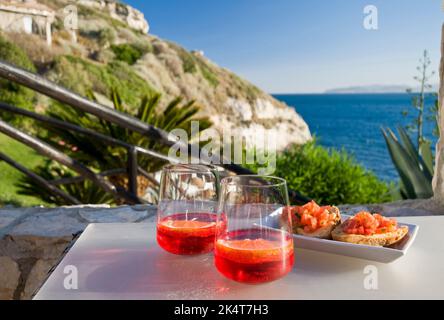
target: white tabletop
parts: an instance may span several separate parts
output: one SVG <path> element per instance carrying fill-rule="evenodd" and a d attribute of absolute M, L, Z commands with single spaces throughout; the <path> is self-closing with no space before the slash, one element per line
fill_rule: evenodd
<path fill-rule="evenodd" d="M 48 279 L 36 295 L 35 299 L 229 299 L 237 300 L 242 299 L 440 299 L 444 299 L 444 258 L 443 237 L 444 217 L 407 217 L 398 221 L 420 225 L 420 230 L 415 242 L 406 256 L 390 264 L 385 264 L 300 249 L 295 250 L 295 265 L 293 271 L 284 278 L 274 282 L 260 285 L 249 285 L 237 283 L 227 279 L 218 273 L 213 264 L 212 254 L 191 257 L 177 256 L 165 252 L 157 245 L 155 237 L 155 224 L 90 224 Z M 371 282 L 364 271 L 370 264 Z"/>

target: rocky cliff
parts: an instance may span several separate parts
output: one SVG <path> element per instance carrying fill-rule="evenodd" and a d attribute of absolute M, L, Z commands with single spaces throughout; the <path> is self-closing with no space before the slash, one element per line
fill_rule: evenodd
<path fill-rule="evenodd" d="M 150 91 L 160 92 L 165 96 L 164 103 L 177 96 L 182 96 L 188 100 L 196 100 L 202 107 L 202 112 L 210 118 L 218 131 L 229 128 L 234 135 L 252 136 L 260 129 L 276 134 L 277 149 L 282 149 L 291 143 L 302 144 L 311 139 L 308 126 L 295 110 L 278 101 L 255 86 L 226 69 L 217 66 L 200 52 L 190 52 L 176 44 L 148 34 L 148 23 L 140 12 L 126 5 L 112 1 L 80 0 L 76 2 L 65 0 L 38 0 L 56 11 L 56 21 L 53 25 L 53 43 L 51 49 L 44 45 L 44 40 L 37 36 L 19 35 L 10 35 L 10 40 L 22 47 L 37 65 L 40 73 L 53 80 L 82 94 L 92 89 L 102 103 L 109 104 L 107 97 L 111 87 L 117 87 L 121 92 L 124 102 L 134 105 L 143 93 Z M 73 40 L 63 23 L 66 17 L 63 8 L 73 4 L 77 7 L 78 19 L 77 42 Z"/>

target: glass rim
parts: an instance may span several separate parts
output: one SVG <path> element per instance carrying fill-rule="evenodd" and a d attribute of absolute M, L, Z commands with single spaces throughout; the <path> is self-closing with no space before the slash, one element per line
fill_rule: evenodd
<path fill-rule="evenodd" d="M 250 175 L 249 175 L 234 175 L 236 176 L 231 176 L 221 179 L 221 185 L 236 185 L 244 187 L 260 188 L 271 187 L 279 187 L 283 186 L 287 187 L 287 181 L 284 179 L 279 177 L 273 176 Z M 229 180 L 237 179 L 241 179 L 243 178 L 257 178 L 268 179 L 268 181 L 273 180 L 277 182 L 273 183 L 264 185 L 257 185 L 249 183 L 240 183 Z"/>
<path fill-rule="evenodd" d="M 162 168 L 162 172 L 169 172 L 177 174 L 191 174 L 195 173 L 206 174 L 213 174 L 212 170 L 216 170 L 214 169 L 220 170 L 218 166 L 213 165 L 203 164 L 169 164 L 167 165 L 166 165 Z"/>

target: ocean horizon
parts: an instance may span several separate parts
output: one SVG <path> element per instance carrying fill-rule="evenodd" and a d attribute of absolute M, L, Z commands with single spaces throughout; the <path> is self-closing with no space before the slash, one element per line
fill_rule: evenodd
<path fill-rule="evenodd" d="M 367 169 L 372 171 L 380 178 L 386 181 L 399 181 L 398 173 L 393 165 L 381 132 L 381 127 L 388 127 L 395 131 L 398 126 L 406 126 L 413 121 L 415 112 L 411 104 L 412 94 L 406 93 L 298 93 L 296 94 L 272 94 L 275 98 L 284 102 L 298 112 L 308 124 L 312 134 L 322 146 L 339 150 L 344 149 L 351 154 Z M 437 138 L 432 136 L 434 125 L 431 121 L 425 121 L 424 135 L 436 145 Z M 428 95 L 426 102 L 427 110 L 434 102 L 434 96 Z M 415 142 L 416 134 L 412 132 L 411 136 Z M 405 110 L 410 113 L 406 116 L 402 115 Z"/>

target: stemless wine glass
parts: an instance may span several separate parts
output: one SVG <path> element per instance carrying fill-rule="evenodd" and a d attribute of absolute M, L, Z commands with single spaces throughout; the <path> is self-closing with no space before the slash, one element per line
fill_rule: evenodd
<path fill-rule="evenodd" d="M 291 220 L 285 208 L 289 202 L 286 181 L 277 177 L 254 176 L 235 176 L 222 179 L 221 190 L 215 248 L 215 266 L 225 276 L 235 281 L 249 283 L 259 283 L 272 281 L 284 276 L 292 269 L 294 262 L 294 256 Z"/>
<path fill-rule="evenodd" d="M 158 210 L 157 237 L 158 244 L 167 251 L 174 254 L 187 255 L 207 253 L 213 250 L 214 246 L 217 215 L 217 205 L 220 183 L 218 170 L 213 166 L 199 165 L 184 165 L 168 165 L 163 168 L 161 179 Z"/>

